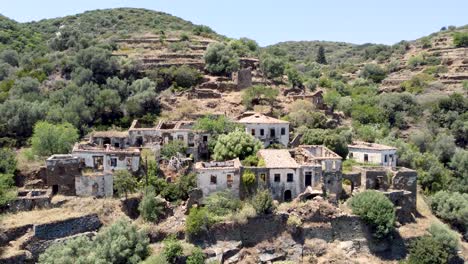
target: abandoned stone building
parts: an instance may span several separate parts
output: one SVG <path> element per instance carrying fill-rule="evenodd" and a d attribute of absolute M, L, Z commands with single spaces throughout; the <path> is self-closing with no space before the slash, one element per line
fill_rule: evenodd
<path fill-rule="evenodd" d="M 400 223 L 411 222 L 416 212 L 417 182 L 417 172 L 408 168 L 400 167 L 376 167 L 354 166 L 351 172 L 345 173 L 343 175 L 343 179 L 347 179 L 350 184 L 351 193 L 367 190 L 377 190 L 382 192 L 395 204 L 397 218 Z"/>
<path fill-rule="evenodd" d="M 195 122 L 193 121 L 161 121 L 155 126 L 148 127 L 137 120 L 134 120 L 128 132 L 130 145 L 138 147 L 142 147 L 152 149 L 157 155 L 163 145 L 176 140 L 181 141 L 187 148 L 187 155 L 192 157 L 195 160 L 208 155 L 208 141 L 211 134 L 193 129 Z"/>
<path fill-rule="evenodd" d="M 124 149 L 114 147 L 110 145 L 100 146 L 88 143 L 77 143 L 73 148 L 72 155 L 79 158 L 85 167 L 97 171 L 111 172 L 115 170 L 121 170 L 126 169 L 132 172 L 137 172 L 140 167 L 140 150 L 137 148 L 131 147 Z"/>
<path fill-rule="evenodd" d="M 247 115 L 247 114 L 240 118 L 237 122 L 245 127 L 245 131 L 261 141 L 264 145 L 266 147 L 273 144 L 281 144 L 284 146 L 288 146 L 289 140 L 289 122 L 271 117 L 258 113 L 252 113 L 254 114 Z"/>
<path fill-rule="evenodd" d="M 348 145 L 349 152 L 348 157 L 349 159 L 353 159 L 361 163 L 369 163 L 381 166 L 390 167 L 395 168 L 397 161 L 396 148 L 380 144 L 356 141 Z"/>
<path fill-rule="evenodd" d="M 200 162 L 195 165 L 195 171 L 197 175 L 197 186 L 202 190 L 205 197 L 214 192 L 226 190 L 230 190 L 236 197 L 244 197 L 245 193 L 243 193 L 244 187 L 241 182 L 242 175 L 246 171 L 254 173 L 256 178 L 256 188 L 266 188 L 270 190 L 274 199 L 281 201 L 290 201 L 306 190 L 309 186 L 317 195 L 321 195 L 325 193 L 332 199 L 337 199 L 341 192 L 341 157 L 323 146 L 301 146 L 292 150 L 282 149 L 263 149 L 258 152 L 259 158 L 263 159 L 265 166 L 261 167 L 254 167 L 242 166 L 238 160 L 227 161 L 223 162 Z"/>
<path fill-rule="evenodd" d="M 92 172 L 84 171 L 85 165 L 85 160 L 75 155 L 66 154 L 64 155 L 53 155 L 46 160 L 46 185 L 50 187 L 53 194 L 58 194 L 84 196 L 107 197 L 111 197 L 113 194 L 113 178 L 112 173 L 101 171 Z"/>
<path fill-rule="evenodd" d="M 195 164 L 195 170 L 197 174 L 197 184 L 198 188 L 202 190 L 204 198 L 215 192 L 224 191 L 229 191 L 233 193 L 236 197 L 240 197 L 240 186 L 241 182 L 240 177 L 241 170 L 240 172 L 241 164 L 239 159 L 233 159 L 235 160 L 223 161 L 199 162 Z"/>
<path fill-rule="evenodd" d="M 81 176 L 83 165 L 81 161 L 78 157 L 72 155 L 66 154 L 60 155 L 53 155 L 49 157 L 46 161 L 46 184 L 52 188 L 53 194 L 75 195 L 76 191 L 75 186 L 75 177 Z"/>
<path fill-rule="evenodd" d="M 302 93 L 298 94 L 288 94 L 288 98 L 289 97 L 295 101 L 298 100 L 304 100 L 309 101 L 318 109 L 322 110 L 326 109 L 326 105 L 323 99 L 323 91 L 321 90 L 317 90 L 319 91 L 316 91 L 311 94 Z"/>

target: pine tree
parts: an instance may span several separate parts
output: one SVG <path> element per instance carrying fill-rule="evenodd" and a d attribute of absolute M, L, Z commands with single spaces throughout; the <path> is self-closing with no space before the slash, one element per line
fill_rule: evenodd
<path fill-rule="evenodd" d="M 324 46 L 319 46 L 319 49 L 318 50 L 316 62 L 320 64 L 327 64 L 327 61 L 325 55 L 325 51 L 323 47 Z"/>

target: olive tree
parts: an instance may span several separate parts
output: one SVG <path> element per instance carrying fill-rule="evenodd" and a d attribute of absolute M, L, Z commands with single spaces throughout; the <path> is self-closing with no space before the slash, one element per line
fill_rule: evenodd
<path fill-rule="evenodd" d="M 254 155 L 262 146 L 261 142 L 251 135 L 246 133 L 238 128 L 237 130 L 226 135 L 219 136 L 214 149 L 213 158 L 218 161 L 231 159 L 238 158 L 242 160 L 251 155 Z"/>
<path fill-rule="evenodd" d="M 211 73 L 216 74 L 223 75 L 231 73 L 235 71 L 239 68 L 239 59 L 236 53 L 227 45 L 223 43 L 214 43 L 209 45 L 204 55 L 204 59 L 206 64 L 206 69 Z"/>

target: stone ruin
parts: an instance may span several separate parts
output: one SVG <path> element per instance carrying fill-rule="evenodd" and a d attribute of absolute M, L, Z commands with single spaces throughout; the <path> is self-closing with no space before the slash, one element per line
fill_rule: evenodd
<path fill-rule="evenodd" d="M 17 198 L 11 201 L 5 206 L 0 208 L 0 213 L 4 212 L 8 212 L 12 213 L 22 211 L 29 211 L 36 208 L 51 208 L 52 189 L 32 189 L 24 190 L 19 190 L 17 194 Z"/>
<path fill-rule="evenodd" d="M 417 211 L 416 207 L 417 189 L 417 172 L 407 168 L 401 167 L 393 169 L 386 167 L 376 167 L 354 166 L 352 172 L 347 173 L 343 173 L 343 179 L 347 179 L 351 185 L 351 194 L 357 191 L 372 190 L 380 191 L 392 201 L 396 208 L 396 212 L 397 220 L 401 223 L 406 223 L 414 221 L 415 215 Z"/>

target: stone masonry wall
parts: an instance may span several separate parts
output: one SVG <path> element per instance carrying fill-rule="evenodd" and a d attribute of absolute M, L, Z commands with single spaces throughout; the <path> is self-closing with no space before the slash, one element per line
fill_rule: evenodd
<path fill-rule="evenodd" d="M 94 231 L 98 229 L 102 226 L 102 223 L 96 214 L 92 214 L 83 216 L 45 224 L 37 225 L 34 226 L 34 237 L 40 239 L 51 240 L 69 236 L 81 233 L 87 232 Z"/>

